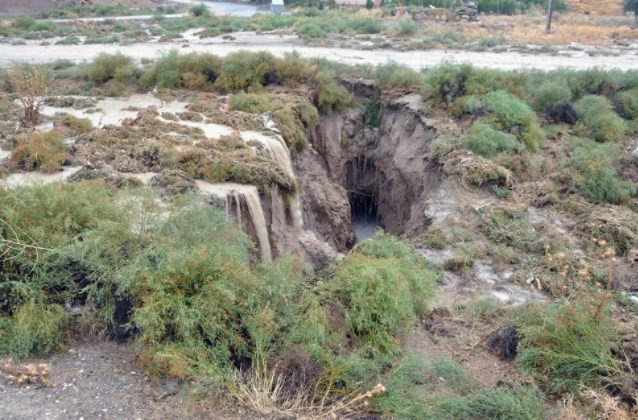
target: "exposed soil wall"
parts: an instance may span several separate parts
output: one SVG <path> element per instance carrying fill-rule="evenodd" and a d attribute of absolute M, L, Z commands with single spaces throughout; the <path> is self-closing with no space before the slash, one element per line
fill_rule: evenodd
<path fill-rule="evenodd" d="M 440 184 L 440 178 L 436 165 L 431 164 L 427 155 L 428 144 L 434 137 L 435 129 L 424 122 L 421 95 L 408 95 L 386 100 L 381 105 L 378 128 L 365 125 L 363 109 L 353 108 L 341 113 L 322 116 L 320 125 L 308 134 L 312 149 L 296 157 L 296 167 L 307 226 L 340 251 L 354 245 L 351 204 L 357 207 L 366 200 L 375 205 L 381 227 L 392 234 L 409 236 L 423 231 L 430 223 L 424 212 L 423 204 L 428 194 Z"/>

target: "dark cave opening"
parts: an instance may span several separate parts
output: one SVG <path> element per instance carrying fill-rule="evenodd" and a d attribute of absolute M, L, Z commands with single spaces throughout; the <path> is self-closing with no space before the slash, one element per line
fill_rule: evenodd
<path fill-rule="evenodd" d="M 355 234 L 355 242 L 357 243 L 373 237 L 378 229 L 382 227 L 381 221 L 379 217 L 377 202 L 375 196 L 364 191 L 356 191 L 348 194 L 351 208 L 352 221 Z"/>

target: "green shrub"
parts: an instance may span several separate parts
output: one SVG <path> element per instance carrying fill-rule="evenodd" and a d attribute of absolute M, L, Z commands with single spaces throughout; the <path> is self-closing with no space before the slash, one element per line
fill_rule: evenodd
<path fill-rule="evenodd" d="M 614 97 L 615 108 L 619 115 L 626 119 L 636 119 L 638 116 L 638 89 L 634 88 L 626 91 L 620 92 Z"/>
<path fill-rule="evenodd" d="M 378 127 L 380 123 L 380 115 L 381 105 L 380 100 L 378 96 L 372 96 L 367 99 L 363 104 L 364 108 L 364 114 L 363 116 L 365 124 L 372 127 Z"/>
<path fill-rule="evenodd" d="M 245 236 L 218 211 L 212 211 L 207 204 L 191 204 L 170 216 L 154 234 L 157 239 L 133 263 L 137 268 L 130 279 L 133 295 L 139 299 L 140 307 L 134 312 L 133 321 L 142 332 L 138 340 L 141 361 L 152 373 L 184 378 L 189 376 L 206 375 L 218 378 L 232 377 L 233 359 L 248 358 L 256 363 L 274 349 L 288 323 L 297 318 L 292 314 L 296 308 L 304 265 L 294 258 L 285 258 L 252 270 Z"/>
<path fill-rule="evenodd" d="M 374 77 L 378 80 L 381 87 L 385 89 L 404 88 L 418 86 L 421 82 L 421 78 L 418 73 L 406 67 L 394 62 L 383 65 L 379 65 L 374 71 Z"/>
<path fill-rule="evenodd" d="M 303 38 L 311 39 L 315 39 L 326 38 L 327 34 L 320 26 L 315 23 L 311 22 L 307 22 L 298 26 L 295 30 L 296 34 Z"/>
<path fill-rule="evenodd" d="M 319 74 L 316 89 L 315 104 L 319 110 L 325 113 L 344 111 L 353 101 L 352 95 L 342 86 L 336 83 L 333 78 L 325 74 Z"/>
<path fill-rule="evenodd" d="M 392 236 L 380 233 L 373 240 L 364 242 L 338 265 L 335 276 L 329 281 L 329 288 L 343 309 L 348 326 L 353 335 L 367 343 L 374 350 L 383 353 L 394 351 L 396 346 L 393 336 L 403 328 L 408 327 L 426 313 L 429 301 L 433 295 L 433 288 L 437 275 L 427 262 L 419 257 L 415 251 Z"/>
<path fill-rule="evenodd" d="M 449 244 L 448 240 L 444 233 L 441 229 L 437 228 L 430 227 L 425 233 L 421 235 L 420 240 L 421 243 L 432 248 L 441 250 L 446 248 Z"/>
<path fill-rule="evenodd" d="M 169 88 L 185 88 L 195 90 L 212 90 L 214 84 L 217 80 L 221 71 L 221 64 L 222 60 L 217 56 L 210 54 L 197 54 L 193 53 L 181 55 L 178 51 L 173 50 L 164 55 L 151 66 L 145 70 L 140 79 L 140 84 L 143 89 L 149 89 L 156 85 L 160 87 Z"/>
<path fill-rule="evenodd" d="M 56 304 L 48 305 L 30 301 L 21 305 L 12 317 L 0 317 L 0 353 L 9 354 L 18 358 L 25 358 L 37 356 L 43 357 L 61 348 L 64 340 L 64 332 L 70 318 L 69 313 L 62 307 Z"/>
<path fill-rule="evenodd" d="M 545 399 L 537 389 L 516 384 L 511 387 L 501 387 L 491 388 L 483 387 L 456 362 L 448 359 L 425 360 L 415 356 L 409 356 L 395 364 L 383 380 L 388 391 L 371 401 L 371 407 L 385 416 L 409 420 L 436 419 L 514 419 L 541 420 L 546 417 Z"/>
<path fill-rule="evenodd" d="M 71 115 L 64 115 L 60 121 L 61 125 L 70 131 L 74 134 L 80 134 L 90 132 L 93 128 L 92 124 L 90 120 L 86 118 L 78 118 Z"/>
<path fill-rule="evenodd" d="M 393 27 L 395 32 L 398 36 L 412 36 L 417 33 L 419 29 L 419 25 L 413 21 L 403 21 Z"/>
<path fill-rule="evenodd" d="M 555 80 L 552 79 L 544 81 L 541 85 L 534 89 L 532 99 L 531 101 L 535 110 L 542 112 L 547 111 L 549 107 L 561 101 L 569 102 L 571 100 L 572 94 L 568 84 L 563 80 Z"/>
<path fill-rule="evenodd" d="M 302 102 L 298 107 L 298 111 L 300 119 L 307 127 L 314 127 L 318 126 L 320 122 L 320 118 L 319 113 L 316 107 L 309 102 Z"/>
<path fill-rule="evenodd" d="M 481 99 L 483 106 L 490 112 L 494 114 L 496 124 L 503 128 L 515 133 L 521 142 L 523 142 L 528 149 L 534 151 L 538 149 L 541 142 L 545 139 L 544 134 L 539 125 L 535 114 L 527 104 L 512 94 L 505 91 L 494 91 L 484 95 Z"/>
<path fill-rule="evenodd" d="M 105 83 L 111 80 L 115 80 L 121 83 L 131 83 L 136 82 L 139 77 L 139 71 L 134 65 L 131 58 L 120 53 L 112 54 L 113 55 L 102 53 L 89 64 L 86 66 L 86 76 L 87 80 L 98 83 Z"/>
<path fill-rule="evenodd" d="M 216 86 L 227 92 L 232 92 L 240 90 L 260 90 L 262 86 L 270 82 L 269 77 L 274 75 L 273 69 L 274 69 L 275 58 L 269 53 L 264 52 L 252 53 L 244 51 L 239 51 L 224 58 L 221 65 L 219 77 L 216 82 Z"/>
<path fill-rule="evenodd" d="M 205 16 L 209 16 L 210 14 L 208 8 L 205 4 L 201 3 L 191 6 L 189 10 L 192 15 L 198 17 Z"/>
<path fill-rule="evenodd" d="M 284 107 L 283 103 L 271 94 L 256 94 L 238 93 L 240 94 L 231 95 L 229 101 L 229 109 L 233 110 L 259 114 L 273 111 Z"/>
<path fill-rule="evenodd" d="M 13 150 L 11 158 L 17 167 L 28 171 L 37 170 L 41 170 L 45 172 L 54 172 L 60 170 L 64 162 L 68 159 L 67 146 L 64 141 L 63 136 L 57 131 L 50 131 L 43 133 L 37 133 L 32 135 L 27 139 L 19 143 L 17 147 Z"/>
<path fill-rule="evenodd" d="M 475 122 L 468 133 L 465 144 L 467 149 L 487 158 L 492 158 L 499 153 L 520 150 L 521 146 L 513 135 L 493 129 L 490 125 L 478 122 Z"/>
<path fill-rule="evenodd" d="M 285 108 L 274 112 L 273 118 L 289 148 L 296 151 L 303 151 L 307 146 L 307 141 L 305 129 L 296 111 L 290 108 Z"/>
<path fill-rule="evenodd" d="M 578 192 L 585 197 L 595 201 L 602 202 L 618 203 L 636 193 L 636 185 L 631 182 L 627 182 L 620 179 L 614 164 L 619 154 L 618 149 L 612 144 L 600 144 L 588 139 L 575 139 L 574 144 L 574 151 L 572 157 L 566 163 L 577 171 L 572 180 Z"/>
<path fill-rule="evenodd" d="M 450 104 L 457 98 L 466 95 L 467 91 L 466 87 L 466 83 L 473 70 L 471 65 L 463 65 L 459 66 L 445 63 L 426 73 L 424 85 L 424 91 L 427 96 L 440 101 L 444 101 Z"/>
<path fill-rule="evenodd" d="M 602 96 L 588 95 L 579 100 L 576 105 L 577 109 L 582 115 L 582 123 L 585 129 L 587 130 L 591 137 L 600 142 L 613 141 L 619 140 L 625 133 L 627 129 L 626 123 L 613 111 L 612 106 L 608 99 Z"/>
<path fill-rule="evenodd" d="M 618 343 L 618 335 L 609 317 L 603 301 L 596 304 L 582 300 L 561 304 L 555 304 L 547 307 L 539 306 L 527 308 L 520 313 L 517 321 L 521 338 L 517 363 L 522 369 L 532 374 L 552 392 L 561 394 L 566 392 L 579 393 L 582 385 L 595 387 L 600 386 L 604 378 L 616 374 L 623 374 L 623 370 L 619 361 L 615 359 L 611 349 L 612 343 Z"/>

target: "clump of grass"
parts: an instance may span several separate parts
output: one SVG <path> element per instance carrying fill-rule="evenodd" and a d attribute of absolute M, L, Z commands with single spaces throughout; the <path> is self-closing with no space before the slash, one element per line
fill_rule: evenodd
<path fill-rule="evenodd" d="M 419 237 L 421 243 L 434 249 L 442 250 L 446 248 L 449 244 L 447 237 L 444 233 L 440 228 L 430 227 L 426 232 Z"/>
<path fill-rule="evenodd" d="M 413 249 L 389 235 L 378 233 L 372 241 L 363 243 L 338 265 L 336 275 L 329 281 L 329 288 L 343 310 L 348 327 L 352 334 L 375 350 L 383 353 L 397 350 L 393 335 L 401 329 L 411 324 L 426 313 L 429 301 L 433 295 L 433 286 L 436 279 L 436 274 L 424 259 L 419 257 Z"/>
<path fill-rule="evenodd" d="M 43 133 L 37 133 L 20 142 L 17 147 L 13 150 L 11 157 L 12 162 L 19 168 L 29 171 L 36 170 L 40 170 L 44 172 L 54 172 L 60 170 L 63 164 L 69 157 L 64 139 L 61 133 L 57 131 L 51 131 Z"/>
<path fill-rule="evenodd" d="M 90 120 L 86 118 L 78 118 L 71 115 L 66 115 L 61 118 L 60 123 L 64 128 L 68 130 L 73 134 L 80 134 L 90 132 L 93 128 L 92 124 Z"/>
<path fill-rule="evenodd" d="M 238 93 L 240 94 L 231 95 L 229 101 L 229 109 L 234 110 L 259 114 L 274 111 L 283 108 L 283 103 L 272 94 L 264 94 Z"/>
<path fill-rule="evenodd" d="M 635 183 L 621 179 L 614 164 L 619 154 L 617 147 L 612 144 L 600 144 L 588 139 L 575 139 L 574 144 L 574 153 L 566 163 L 576 170 L 573 179 L 574 186 L 579 193 L 590 200 L 601 202 L 619 203 L 636 194 L 637 188 Z"/>
<path fill-rule="evenodd" d="M 492 158 L 499 153 L 521 150 L 521 144 L 517 141 L 516 137 L 511 134 L 493 129 L 490 125 L 479 122 L 475 122 L 468 133 L 465 144 L 466 148 L 486 158 Z"/>
<path fill-rule="evenodd" d="M 576 106 L 582 117 L 581 121 L 584 127 L 591 137 L 600 142 L 615 141 L 619 140 L 625 133 L 627 129 L 626 123 L 613 111 L 612 106 L 608 99 L 601 96 L 591 95 L 587 95 L 577 102 Z"/>
<path fill-rule="evenodd" d="M 524 370 L 532 374 L 552 392 L 559 393 L 570 392 L 578 394 L 582 385 L 597 387 L 607 376 L 625 373 L 621 363 L 612 355 L 611 345 L 618 342 L 618 335 L 609 317 L 604 298 L 601 302 L 595 303 L 581 300 L 544 307 L 537 306 L 524 309 L 518 316 L 519 331 L 521 336 L 517 364 Z"/>

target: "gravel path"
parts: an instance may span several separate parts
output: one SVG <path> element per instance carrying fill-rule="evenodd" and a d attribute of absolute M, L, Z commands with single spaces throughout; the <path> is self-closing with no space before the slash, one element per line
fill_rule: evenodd
<path fill-rule="evenodd" d="M 174 380 L 166 380 L 153 383 L 144 374 L 136 361 L 131 344 L 120 345 L 110 342 L 98 342 L 90 344 L 81 344 L 46 359 L 34 363 L 46 363 L 50 368 L 50 378 L 55 386 L 48 388 L 37 388 L 33 386 L 18 386 L 4 382 L 0 378 L 0 420 L 107 419 L 226 419 L 231 420 L 248 419 L 253 420 L 260 417 L 238 407 L 235 402 L 216 400 L 194 400 L 187 389 Z"/>
<path fill-rule="evenodd" d="M 569 55 L 525 54 L 513 52 L 476 52 L 453 50 L 402 51 L 382 50 L 360 50 L 344 48 L 314 47 L 298 45 L 296 40 L 283 38 L 278 35 L 245 33 L 230 41 L 219 38 L 202 40 L 196 39 L 178 42 L 133 44 L 124 46 L 113 44 L 85 45 L 40 45 L 31 42 L 26 45 L 0 44 L 0 66 L 8 66 L 18 62 L 45 63 L 60 59 L 66 59 L 78 62 L 91 59 L 102 53 L 112 53 L 119 52 L 140 59 L 144 58 L 151 59 L 172 49 L 179 49 L 185 52 L 208 52 L 223 56 L 240 50 L 259 51 L 267 51 L 280 56 L 294 51 L 306 58 L 324 58 L 347 64 L 383 64 L 393 60 L 416 70 L 437 65 L 447 61 L 462 63 L 468 62 L 477 67 L 509 70 L 530 68 L 544 70 L 551 70 L 559 68 L 584 69 L 590 68 L 619 69 L 623 70 L 638 69 L 638 50 L 632 50 L 613 56 L 593 56 L 581 51 L 570 51 Z"/>

